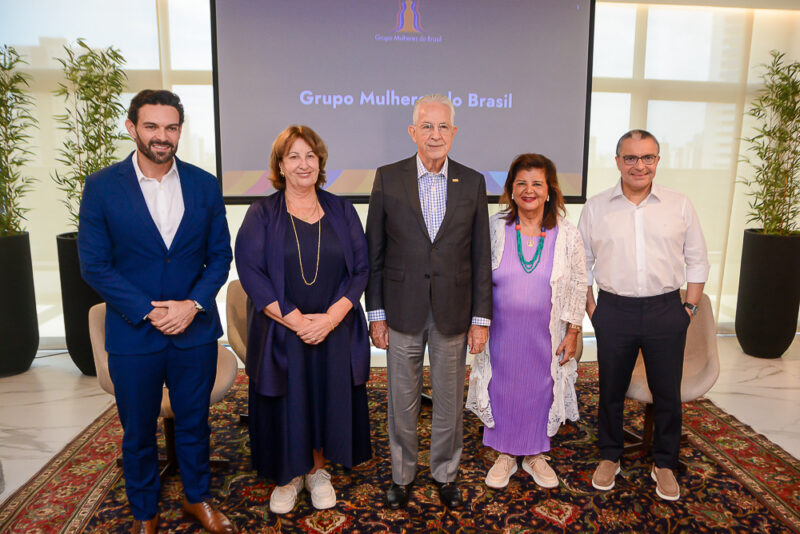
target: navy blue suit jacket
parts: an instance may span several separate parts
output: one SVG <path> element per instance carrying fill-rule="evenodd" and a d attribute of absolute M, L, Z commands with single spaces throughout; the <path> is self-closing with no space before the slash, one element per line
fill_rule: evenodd
<path fill-rule="evenodd" d="M 244 290 L 248 295 L 248 330 L 246 370 L 261 395 L 280 396 L 287 393 L 288 373 L 287 355 L 279 349 L 285 344 L 276 341 L 276 336 L 297 335 L 264 314 L 263 309 L 276 300 L 283 316 L 297 308 L 285 295 L 285 233 L 289 224 L 284 192 L 280 191 L 251 204 L 236 238 L 235 251 L 237 271 Z M 360 303 L 360 298 L 367 284 L 369 269 L 366 240 L 358 215 L 350 202 L 320 189 L 317 194 L 326 219 L 331 225 L 342 246 L 348 274 L 340 283 L 332 304 L 344 296 L 353 304 L 354 319 L 350 345 L 351 367 L 354 385 L 364 384 L 368 380 L 370 354 L 366 321 Z"/>
<path fill-rule="evenodd" d="M 128 158 L 93 174 L 86 179 L 79 215 L 78 246 L 83 279 L 107 302 L 106 329 L 106 350 L 113 354 L 143 354 L 164 350 L 170 341 L 180 348 L 188 348 L 216 341 L 223 334 L 214 298 L 227 279 L 232 256 L 224 203 L 217 179 L 202 169 L 176 159 L 185 211 L 171 246 L 167 248 L 149 212 L 139 185 L 131 159 L 135 152 Z M 182 334 L 166 337 L 144 318 L 153 308 L 150 301 L 187 300 L 199 301 L 205 311 L 198 314 Z"/>

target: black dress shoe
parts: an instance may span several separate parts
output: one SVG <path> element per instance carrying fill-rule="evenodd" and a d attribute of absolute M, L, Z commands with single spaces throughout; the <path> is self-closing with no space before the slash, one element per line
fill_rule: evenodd
<path fill-rule="evenodd" d="M 412 483 L 405 485 L 399 485 L 393 482 L 386 493 L 386 498 L 387 504 L 391 509 L 395 510 L 403 508 L 407 505 L 411 490 Z"/>
<path fill-rule="evenodd" d="M 439 484 L 439 492 L 441 503 L 450 508 L 456 508 L 461 506 L 463 502 L 460 489 L 455 482 L 448 482 L 450 483 Z"/>

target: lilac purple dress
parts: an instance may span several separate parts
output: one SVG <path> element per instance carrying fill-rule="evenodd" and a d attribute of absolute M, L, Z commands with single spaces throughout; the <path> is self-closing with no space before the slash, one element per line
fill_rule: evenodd
<path fill-rule="evenodd" d="M 505 225 L 505 242 L 500 266 L 493 271 L 493 319 L 490 327 L 489 346 L 491 356 L 492 376 L 489 386 L 489 395 L 496 427 L 484 429 L 483 444 L 503 453 L 514 455 L 532 455 L 548 451 L 551 443 L 547 433 L 548 414 L 553 400 L 553 383 L 550 367 L 554 350 L 551 341 L 549 327 L 551 312 L 551 289 L 550 282 L 558 227 L 547 230 L 541 260 L 532 273 L 525 273 L 518 257 L 515 225 Z M 528 238 L 522 235 L 523 255 L 527 261 L 532 259 L 537 247 L 537 238 L 533 238 L 533 247 L 526 246 Z"/>

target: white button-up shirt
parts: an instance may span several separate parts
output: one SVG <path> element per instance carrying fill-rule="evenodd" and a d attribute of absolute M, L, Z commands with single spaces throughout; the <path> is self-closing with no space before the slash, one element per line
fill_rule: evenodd
<path fill-rule="evenodd" d="M 588 200 L 582 211 L 578 227 L 584 242 L 586 256 L 588 285 L 592 285 L 596 281 L 599 288 L 618 295 L 632 297 L 644 297 L 664 294 L 681 288 L 685 282 L 705 284 L 710 270 L 705 240 L 695 211 L 689 199 L 684 195 L 653 183 L 650 194 L 637 206 L 623 195 L 620 180 L 615 187 L 602 192 Z"/>
<path fill-rule="evenodd" d="M 170 169 L 160 180 L 144 176 L 138 164 L 138 152 L 132 156 L 133 165 L 140 187 L 149 211 L 167 248 L 170 248 L 184 213 L 184 205 L 180 181 L 175 158 Z"/>

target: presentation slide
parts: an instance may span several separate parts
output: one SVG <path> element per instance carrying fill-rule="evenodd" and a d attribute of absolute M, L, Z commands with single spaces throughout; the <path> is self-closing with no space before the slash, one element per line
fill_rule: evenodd
<path fill-rule="evenodd" d="M 318 132 L 329 148 L 326 190 L 358 200 L 367 200 L 377 167 L 412 156 L 417 149 L 408 133 L 414 101 L 422 95 L 438 92 L 449 96 L 455 105 L 456 134 L 449 157 L 485 174 L 489 195 L 500 195 L 510 163 L 516 155 L 528 152 L 543 153 L 556 163 L 563 192 L 572 201 L 584 200 L 587 150 L 593 0 L 212 0 L 218 171 L 228 202 L 247 202 L 272 192 L 267 165 L 272 142 L 281 130 L 292 124 L 308 125 Z"/>

